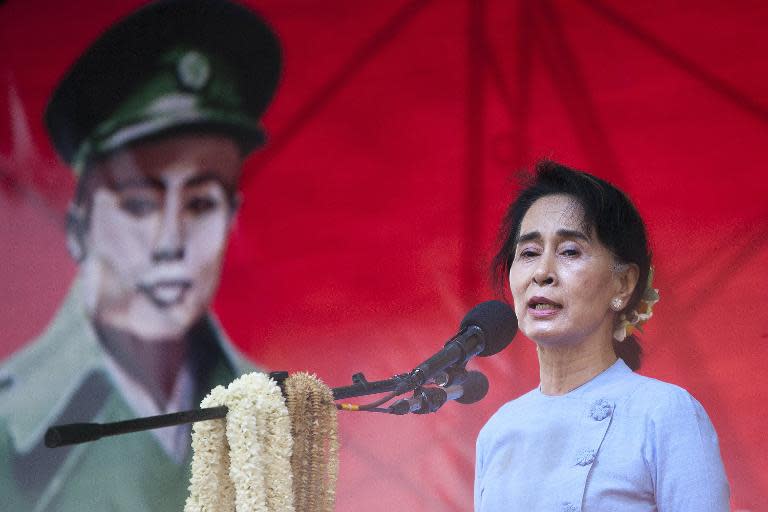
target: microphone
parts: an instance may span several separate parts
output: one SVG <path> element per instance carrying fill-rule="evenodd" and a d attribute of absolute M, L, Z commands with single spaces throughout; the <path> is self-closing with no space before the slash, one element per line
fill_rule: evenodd
<path fill-rule="evenodd" d="M 449 391 L 449 387 L 445 389 L 448 400 L 453 400 L 465 405 L 471 404 L 479 401 L 485 397 L 489 389 L 489 382 L 486 376 L 482 373 L 478 371 L 470 371 L 463 384 L 456 387 L 461 389 L 461 393 L 457 395 L 456 390 Z"/>
<path fill-rule="evenodd" d="M 391 414 L 403 415 L 408 413 L 425 414 L 435 412 L 450 399 L 462 404 L 469 404 L 477 402 L 486 396 L 489 388 L 489 382 L 485 375 L 478 371 L 469 371 L 462 383 L 446 387 L 427 387 L 419 389 L 412 398 L 405 398 L 397 401 L 388 409 Z"/>
<path fill-rule="evenodd" d="M 482 357 L 493 355 L 505 348 L 512 340 L 517 330 L 517 320 L 511 307 L 503 302 L 494 300 L 481 303 L 474 307 L 461 322 L 459 332 L 445 344 L 444 348 L 414 369 L 409 375 L 406 381 L 410 389 L 414 389 L 425 384 L 429 380 L 447 368 L 455 365 L 464 366 L 471 357 L 478 355 Z"/>

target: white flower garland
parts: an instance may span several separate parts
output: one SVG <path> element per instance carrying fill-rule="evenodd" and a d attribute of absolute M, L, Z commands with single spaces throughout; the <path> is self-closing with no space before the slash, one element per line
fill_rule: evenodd
<path fill-rule="evenodd" d="M 221 386 L 216 387 L 201 403 L 201 407 L 228 406 L 227 420 L 211 420 L 194 423 L 192 441 L 193 451 L 192 472 L 185 512 L 294 512 L 290 458 L 292 448 L 291 423 L 280 388 L 263 373 L 251 373 L 238 378 L 225 389 Z"/>

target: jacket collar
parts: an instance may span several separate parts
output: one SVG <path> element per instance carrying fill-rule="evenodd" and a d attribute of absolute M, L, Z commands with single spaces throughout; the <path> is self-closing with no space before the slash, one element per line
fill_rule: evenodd
<path fill-rule="evenodd" d="M 95 371 L 103 370 L 104 353 L 85 311 L 81 298 L 80 286 L 77 281 L 68 294 L 52 322 L 42 335 L 12 358 L 1 370 L 3 377 L 10 381 L 0 397 L 0 414 L 7 426 L 17 450 L 23 453 L 28 452 L 43 436 L 46 429 L 58 418 L 86 378 Z"/>
<path fill-rule="evenodd" d="M 89 377 L 99 372 L 109 379 L 110 375 L 106 367 L 107 356 L 85 311 L 80 282 L 76 280 L 55 317 L 44 333 L 5 363 L 0 370 L 0 380 L 8 383 L 0 392 L 0 422 L 6 424 L 16 449 L 19 453 L 27 453 L 41 441 L 47 428 L 53 424 L 71 404 L 74 396 Z M 209 315 L 207 323 L 224 357 L 226 363 L 236 375 L 253 369 L 252 365 L 240 354 L 224 336 L 217 320 Z"/>

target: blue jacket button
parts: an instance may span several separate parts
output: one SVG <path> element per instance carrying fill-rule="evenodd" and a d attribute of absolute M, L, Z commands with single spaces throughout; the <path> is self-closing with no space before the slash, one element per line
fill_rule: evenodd
<path fill-rule="evenodd" d="M 605 399 L 600 399 L 594 402 L 590 410 L 590 415 L 595 421 L 600 421 L 612 415 L 612 406 L 610 402 Z"/>
<path fill-rule="evenodd" d="M 589 448 L 585 448 L 580 451 L 577 456 L 576 460 L 576 464 L 580 466 L 586 466 L 591 464 L 594 462 L 596 453 L 594 449 Z"/>

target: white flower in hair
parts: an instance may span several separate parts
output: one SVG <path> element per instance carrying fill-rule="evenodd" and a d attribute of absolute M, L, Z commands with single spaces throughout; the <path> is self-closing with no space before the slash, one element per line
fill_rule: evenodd
<path fill-rule="evenodd" d="M 619 318 L 619 323 L 614 331 L 613 336 L 615 340 L 622 342 L 637 329 L 642 332 L 642 327 L 653 315 L 652 310 L 654 305 L 660 300 L 659 290 L 652 287 L 655 269 L 651 266 L 645 290 L 637 308 L 627 313 L 622 314 Z"/>

